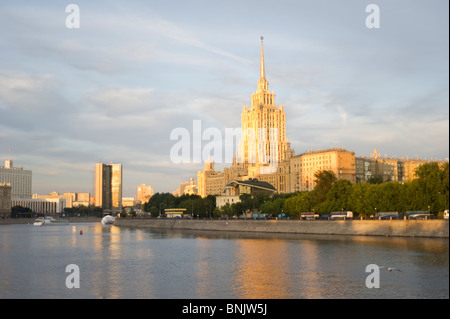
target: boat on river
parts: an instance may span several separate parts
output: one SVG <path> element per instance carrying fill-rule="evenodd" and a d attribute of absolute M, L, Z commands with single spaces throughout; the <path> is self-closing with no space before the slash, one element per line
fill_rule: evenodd
<path fill-rule="evenodd" d="M 110 225 L 114 223 L 115 217 L 114 217 L 110 215 L 107 215 L 103 217 L 101 221 L 102 225 Z"/>
<path fill-rule="evenodd" d="M 59 219 L 55 219 L 52 217 L 40 217 L 36 219 L 33 225 L 37 226 L 50 225 L 64 225 L 69 224 L 68 220 Z"/>

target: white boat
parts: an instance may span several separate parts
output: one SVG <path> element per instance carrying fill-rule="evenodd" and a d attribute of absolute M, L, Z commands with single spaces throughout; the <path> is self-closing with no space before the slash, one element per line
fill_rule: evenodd
<path fill-rule="evenodd" d="M 42 218 L 44 217 L 40 217 L 36 219 L 33 225 L 37 226 L 50 225 L 64 225 L 69 223 L 68 220 L 56 219 L 55 219 L 52 217 L 48 217 Z"/>
<path fill-rule="evenodd" d="M 101 221 L 102 225 L 109 225 L 114 223 L 115 217 L 114 217 L 110 215 L 105 215 L 107 216 L 103 217 Z"/>

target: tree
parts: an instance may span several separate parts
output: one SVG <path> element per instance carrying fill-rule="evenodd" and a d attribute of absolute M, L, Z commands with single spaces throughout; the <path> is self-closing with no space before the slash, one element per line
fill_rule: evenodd
<path fill-rule="evenodd" d="M 28 218 L 32 217 L 32 211 L 31 209 L 27 207 L 17 206 L 13 206 L 11 209 L 11 217 L 14 218 L 24 218 L 24 217 Z"/>
<path fill-rule="evenodd" d="M 352 189 L 352 193 L 349 200 L 350 204 L 350 209 L 357 213 L 361 216 L 368 217 L 374 214 L 374 208 L 377 206 L 372 202 L 370 194 L 376 186 L 376 185 L 371 184 L 364 182 L 362 183 L 357 183 L 353 185 Z"/>
<path fill-rule="evenodd" d="M 350 210 L 350 200 L 352 192 L 352 185 L 350 181 L 346 180 L 339 180 L 333 184 L 327 194 L 326 201 L 323 207 L 328 212 L 345 210 L 344 211 Z"/>
<path fill-rule="evenodd" d="M 443 211 L 447 207 L 449 192 L 449 164 L 445 163 L 440 166 L 436 161 L 431 163 L 426 163 L 418 167 L 415 172 L 417 179 L 417 189 L 418 193 L 416 194 L 421 199 L 418 203 L 418 209 L 423 210 L 428 210 L 428 206 L 431 212 Z"/>
<path fill-rule="evenodd" d="M 159 212 L 158 208 L 154 207 L 156 206 L 151 206 L 153 207 L 150 207 L 150 211 L 149 212 L 152 218 L 153 217 L 155 218 L 159 216 Z"/>
<path fill-rule="evenodd" d="M 225 204 L 225 205 L 221 207 L 220 211 L 220 215 L 226 215 L 228 217 L 232 217 L 233 212 L 231 208 L 231 205 L 228 203 Z"/>
<path fill-rule="evenodd" d="M 373 175 L 375 176 L 371 176 L 368 181 L 369 184 L 380 184 L 384 182 L 383 177 L 382 175 Z"/>
<path fill-rule="evenodd" d="M 388 182 L 381 184 L 377 185 L 378 191 L 379 189 L 378 203 L 376 203 L 377 210 L 380 211 L 392 212 L 397 211 L 397 212 L 401 211 L 405 211 L 406 206 L 405 199 L 404 194 L 403 196 L 404 190 L 402 185 L 395 181 L 390 181 L 392 182 Z"/>
<path fill-rule="evenodd" d="M 169 193 L 156 193 L 150 198 L 148 202 L 143 204 L 143 210 L 146 212 L 150 212 L 150 208 L 152 207 L 156 207 L 161 213 L 162 214 L 164 213 L 164 209 L 169 208 L 176 208 L 177 206 L 177 199 L 173 194 Z"/>
<path fill-rule="evenodd" d="M 231 204 L 232 214 L 238 216 L 244 213 L 245 212 L 243 204 L 241 202 L 238 202 Z"/>
<path fill-rule="evenodd" d="M 283 211 L 284 209 L 284 205 L 285 199 L 280 197 L 274 200 L 268 200 L 260 206 L 260 209 L 262 213 L 266 214 L 277 215 Z"/>
<path fill-rule="evenodd" d="M 289 216 L 294 218 L 298 218 L 301 212 L 311 212 L 312 208 L 312 197 L 311 192 L 306 191 L 304 192 L 298 193 L 294 196 L 289 196 L 284 202 L 283 211 L 284 209 L 285 214 Z"/>
<path fill-rule="evenodd" d="M 325 202 L 327 198 L 328 191 L 330 190 L 332 185 L 337 181 L 337 178 L 333 171 L 322 170 L 315 173 L 315 181 L 316 185 L 312 193 L 312 201 L 314 206 L 319 207 L 321 203 Z"/>

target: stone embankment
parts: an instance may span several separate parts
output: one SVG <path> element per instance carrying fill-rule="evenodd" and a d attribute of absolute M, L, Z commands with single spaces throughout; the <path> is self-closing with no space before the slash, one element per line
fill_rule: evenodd
<path fill-rule="evenodd" d="M 321 220 L 311 221 L 289 220 L 208 220 L 160 219 L 148 219 L 116 218 L 114 225 L 121 227 L 136 227 L 162 229 L 185 230 L 214 231 L 264 232 L 269 233 L 280 233 L 342 235 L 380 236 L 407 237 L 449 238 L 449 224 L 448 220 L 351 220 L 331 221 Z"/>

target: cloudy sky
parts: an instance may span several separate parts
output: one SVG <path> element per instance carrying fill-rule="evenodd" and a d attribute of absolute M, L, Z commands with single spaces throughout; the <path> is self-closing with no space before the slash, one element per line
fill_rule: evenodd
<path fill-rule="evenodd" d="M 276 105 L 283 104 L 287 117 L 287 135 L 297 155 L 309 150 L 339 146 L 355 152 L 357 156 L 370 155 L 376 146 L 381 154 L 394 157 L 448 158 L 449 154 L 449 21 L 447 0 L 419 1 L 304 0 L 252 1 L 241 0 L 139 1 L 73 1 L 80 9 L 80 28 L 66 28 L 67 1 L 15 1 L 0 1 L 0 160 L 12 159 L 16 165 L 33 171 L 33 193 L 46 194 L 52 191 L 94 192 L 94 168 L 96 162 L 123 164 L 124 196 L 134 196 L 138 184 L 150 184 L 158 192 L 174 191 L 181 182 L 195 178 L 203 163 L 172 163 L 170 152 L 176 142 L 170 139 L 171 132 L 178 127 L 192 132 L 193 120 L 201 120 L 202 130 L 213 127 L 225 133 L 225 128 L 239 127 L 243 104 L 250 105 L 250 94 L 256 89 L 259 76 L 260 36 L 264 36 L 266 75 L 270 88 L 276 95 Z M 374 2 L 380 7 L 380 28 L 366 28 L 366 6 Z"/>

